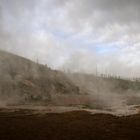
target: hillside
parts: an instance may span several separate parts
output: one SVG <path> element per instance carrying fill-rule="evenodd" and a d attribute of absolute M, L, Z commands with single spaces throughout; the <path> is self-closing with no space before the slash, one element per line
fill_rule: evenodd
<path fill-rule="evenodd" d="M 27 59 L 7 52 L 1 51 L 0 52 L 0 91 L 1 103 L 7 103 L 8 101 L 8 104 L 17 103 L 23 104 L 32 102 L 33 103 L 41 103 L 48 104 L 52 103 L 52 98 L 56 95 L 75 95 L 80 94 L 79 88 L 72 83 L 62 72 L 54 70 L 52 70 L 46 66 L 34 62 Z"/>
<path fill-rule="evenodd" d="M 68 78 L 72 80 L 74 83 L 74 84 L 80 88 L 80 90 L 86 91 L 87 94 L 90 95 L 90 99 L 95 99 L 90 102 L 89 101 L 90 106 L 91 106 L 95 107 L 97 103 L 100 106 L 110 106 L 110 107 L 114 106 L 116 107 L 122 105 L 120 106 L 129 105 L 139 105 L 140 103 L 140 94 L 139 96 L 140 90 L 140 82 L 137 80 L 131 80 L 123 79 L 119 77 L 115 77 L 101 76 L 96 77 L 96 76 L 91 74 L 73 73 L 67 73 Z M 92 106 L 92 101 L 94 101 L 94 103 Z"/>
<path fill-rule="evenodd" d="M 71 105 L 81 105 L 88 108 L 107 108 L 118 107 L 126 105 L 131 105 L 140 104 L 140 94 L 139 96 L 140 88 L 140 82 L 136 81 L 124 80 L 119 78 L 97 77 L 93 75 L 89 74 L 71 73 L 65 73 L 57 70 L 53 70 L 46 65 L 44 65 L 34 62 L 23 57 L 12 54 L 4 51 L 0 51 L 0 101 L 0 105 L 23 104 L 60 105 L 68 106 Z"/>
<path fill-rule="evenodd" d="M 99 89 L 106 88 L 112 91 L 113 93 L 113 91 L 117 91 L 118 93 L 122 93 L 123 90 L 125 94 L 126 91 L 133 91 L 131 92 L 135 93 L 140 91 L 140 81 L 136 80 L 122 79 L 124 78 L 118 77 L 109 77 L 105 76 L 107 77 L 100 75 L 102 76 L 97 76 L 96 78 L 96 76 L 92 74 L 76 73 L 68 73 L 67 75 L 75 84 L 84 88 L 86 87 L 87 89 L 85 90 L 91 90 L 95 91 L 97 87 L 103 87 Z"/>

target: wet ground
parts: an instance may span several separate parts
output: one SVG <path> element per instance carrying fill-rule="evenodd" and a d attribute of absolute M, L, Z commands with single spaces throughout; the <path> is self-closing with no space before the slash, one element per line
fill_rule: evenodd
<path fill-rule="evenodd" d="M 73 111 L 60 113 L 54 113 L 48 112 L 40 113 L 30 109 L 1 109 L 0 112 L 0 140 L 139 140 L 140 138 L 140 113 L 136 114 L 127 116 L 117 116 L 110 114 L 105 113 L 107 114 L 100 113 L 96 114 L 92 114 L 86 111 Z"/>

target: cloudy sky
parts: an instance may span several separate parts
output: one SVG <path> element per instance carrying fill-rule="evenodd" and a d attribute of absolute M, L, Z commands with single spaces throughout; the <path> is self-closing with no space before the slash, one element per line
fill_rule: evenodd
<path fill-rule="evenodd" d="M 76 72 L 81 72 L 94 73 L 97 66 L 99 73 L 108 73 L 125 76 L 140 76 L 140 12 L 140 0 L 0 0 L 0 49 L 7 50 L 31 59 L 34 60 L 38 59 L 40 63 L 47 64 L 52 68 L 70 70 Z"/>

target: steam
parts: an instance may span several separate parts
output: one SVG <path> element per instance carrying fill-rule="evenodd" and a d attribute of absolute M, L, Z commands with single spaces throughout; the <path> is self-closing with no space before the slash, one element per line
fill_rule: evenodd
<path fill-rule="evenodd" d="M 85 99 L 85 104 L 87 108 L 103 110 L 111 110 L 117 113 L 121 113 L 123 114 L 127 113 L 128 114 L 136 111 L 135 109 L 132 111 L 133 106 L 137 106 L 140 104 L 139 91 L 137 88 L 139 87 L 139 82 L 120 79 L 119 77 L 112 77 L 107 75 L 101 76 L 94 75 L 90 74 L 71 73 L 67 73 L 68 77 L 77 85 L 80 87 L 81 91 L 85 92 L 83 93 L 88 93 L 88 101 L 86 101 L 86 98 Z M 87 96 L 83 96 L 83 97 L 86 97 Z"/>
<path fill-rule="evenodd" d="M 2 51 L 0 51 L 0 68 L 1 66 L 0 73 L 1 78 L 0 81 L 0 106 L 4 107 L 16 105 L 17 107 L 20 105 L 26 106 L 30 108 L 36 106 L 46 106 L 46 108 L 49 106 L 65 106 L 65 108 L 73 107 L 77 110 L 78 109 L 93 109 L 91 110 L 97 109 L 101 111 L 106 110 L 115 112 L 120 113 L 128 113 L 126 114 L 132 113 L 131 106 L 138 106 L 140 103 L 140 98 L 139 91 L 140 83 L 137 81 L 131 81 L 122 79 L 119 77 L 114 77 L 106 75 L 99 75 L 99 73 L 93 74 L 77 73 L 54 71 L 44 65 L 40 65 L 37 61 L 36 63 L 27 59 Z M 83 57 L 86 53 L 82 53 L 73 57 L 73 58 L 81 56 Z M 87 59 L 82 59 L 86 61 L 87 63 Z M 97 70 L 95 68 L 93 71 Z"/>
<path fill-rule="evenodd" d="M 127 78 L 131 79 L 140 77 L 140 63 L 139 59 L 140 53 L 139 49 L 140 43 L 140 31 L 139 26 L 140 22 L 139 7 L 140 4 L 138 0 L 128 1 L 130 0 L 74 0 L 39 0 L 29 0 L 31 1 L 23 0 L 1 0 L 0 5 L 0 49 L 8 51 L 30 59 L 34 62 L 30 65 L 27 60 L 23 62 L 19 60 L 15 55 L 13 61 L 12 61 L 10 57 L 0 54 L 0 94 L 2 95 L 0 104 L 5 105 L 14 102 L 22 102 L 24 96 L 21 95 L 20 89 L 17 89 L 19 82 L 22 86 L 28 83 L 31 87 L 34 86 L 34 82 L 29 80 L 29 77 L 38 78 L 40 75 L 39 66 L 35 62 L 48 65 L 51 68 L 63 71 L 58 77 L 54 80 L 47 81 L 47 88 L 45 93 L 54 92 L 54 86 L 50 86 L 50 81 L 56 80 L 66 82 L 62 75 L 66 75 L 71 80 L 70 85 L 79 87 L 83 97 L 77 95 L 77 100 L 75 101 L 73 94 L 68 97 L 76 102 L 87 102 L 93 109 L 95 104 L 98 106 L 111 109 L 120 108 L 128 105 L 128 99 L 131 104 L 136 104 L 136 97 L 139 105 L 139 90 L 129 89 L 125 90 L 121 89 L 114 89 L 118 82 L 109 82 L 108 78 L 106 79 L 98 77 L 102 74 L 112 75 L 126 79 Z M 57 72 L 53 72 L 47 67 L 47 76 L 51 79 Z M 66 96 L 55 98 L 58 96 L 54 95 L 55 103 L 66 100 Z M 41 88 L 34 90 L 40 95 Z M 81 73 L 81 76 L 76 76 L 72 73 Z M 120 78 L 115 81 L 122 82 Z M 18 74 L 13 70 L 18 69 Z M 41 79 L 46 73 L 41 75 Z M 43 94 L 41 97 L 46 99 Z M 69 91 L 71 92 L 70 87 L 68 86 Z M 4 89 L 6 89 L 6 94 L 4 90 Z M 26 97 L 27 93 L 24 94 Z"/>

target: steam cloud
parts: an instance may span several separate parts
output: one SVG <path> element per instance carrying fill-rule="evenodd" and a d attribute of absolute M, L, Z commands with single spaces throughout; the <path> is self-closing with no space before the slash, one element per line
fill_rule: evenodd
<path fill-rule="evenodd" d="M 64 0 L 11 0 L 0 0 L 0 49 L 15 53 L 31 59 L 40 63 L 46 64 L 55 69 L 74 72 L 88 73 L 95 74 L 95 72 L 115 75 L 119 75 L 125 77 L 140 77 L 140 62 L 139 58 L 140 54 L 140 27 L 140 16 L 139 12 L 140 8 L 140 0 Z M 139 98 L 139 93 L 135 93 L 133 96 L 128 93 L 135 91 L 125 91 L 124 95 L 119 94 L 115 91 L 110 90 L 110 88 L 113 84 L 104 82 L 101 78 L 98 82 L 93 78 L 90 84 L 90 80 L 83 77 L 80 79 L 75 79 L 70 75 L 72 81 L 81 88 L 87 89 L 86 92 L 90 89 L 89 96 L 92 97 L 90 102 L 94 109 L 95 102 L 91 100 L 95 100 L 104 106 L 111 108 L 120 108 L 126 106 L 128 98 Z M 0 99 L 0 106 L 6 105 L 10 102 L 15 102 L 21 100 L 18 94 L 20 92 L 15 90 L 15 94 L 9 95 L 10 91 L 14 88 L 12 86 L 7 93 L 9 94 Z M 10 76 L 5 75 L 3 79 L 0 82 L 8 84 L 14 83 Z M 98 96 L 96 91 L 99 85 L 101 86 Z M 74 96 L 68 95 L 73 100 Z M 3 94 L 1 87 L 1 94 Z M 81 97 L 85 99 L 85 96 Z M 2 73 L 0 69 L 0 74 Z M 135 99 L 133 103 L 135 104 Z"/>

